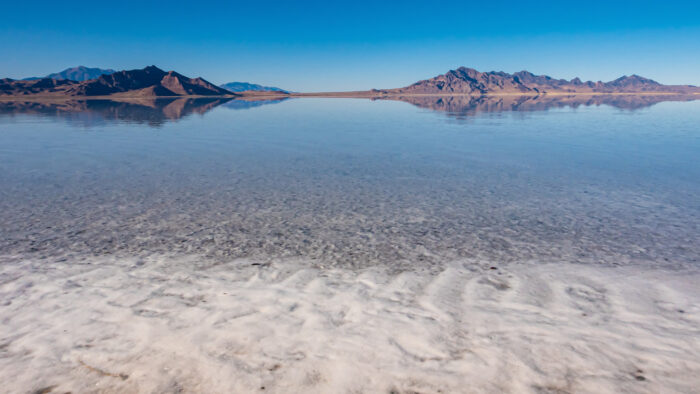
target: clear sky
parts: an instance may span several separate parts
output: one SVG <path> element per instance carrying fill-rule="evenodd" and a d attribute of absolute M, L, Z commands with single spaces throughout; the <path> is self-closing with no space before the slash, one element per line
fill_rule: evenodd
<path fill-rule="evenodd" d="M 243 81 L 272 85 L 296 91 L 344 90 L 401 87 L 463 65 L 486 71 L 527 71 L 568 79 L 578 76 L 585 80 L 610 80 L 625 74 L 638 74 L 669 84 L 700 84 L 700 0 L 690 1 L 467 1 L 299 1 L 153 2 L 145 1 L 4 1 L 0 10 L 0 77 L 42 76 L 75 65 L 120 69 L 140 68 L 152 64 L 190 76 L 201 76 L 215 83 Z"/>

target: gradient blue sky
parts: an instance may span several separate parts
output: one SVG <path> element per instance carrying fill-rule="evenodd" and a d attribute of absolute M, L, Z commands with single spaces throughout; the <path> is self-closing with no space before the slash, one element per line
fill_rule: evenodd
<path fill-rule="evenodd" d="M 700 84 L 700 1 L 534 1 L 424 2 L 334 1 L 161 2 L 135 1 L 106 2 L 67 1 L 7 1 L 2 5 L 0 27 L 0 77 L 18 78 L 44 75 L 77 65 L 119 69 L 140 68 L 152 64 L 190 76 L 201 76 L 213 82 L 244 81 L 273 85 L 297 91 L 350 90 L 404 86 L 463 65 L 485 71 L 494 70 L 512 72 L 522 70 L 568 79 L 578 76 L 585 80 L 610 80 L 625 74 L 638 74 L 669 84 Z"/>

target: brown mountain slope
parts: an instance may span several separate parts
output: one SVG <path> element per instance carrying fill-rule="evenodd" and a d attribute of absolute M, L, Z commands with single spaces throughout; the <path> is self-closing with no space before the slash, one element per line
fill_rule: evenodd
<path fill-rule="evenodd" d="M 635 75 L 622 77 L 610 82 L 582 82 L 578 77 L 571 80 L 557 79 L 542 75 L 536 75 L 526 71 L 511 74 L 503 72 L 480 72 L 474 69 L 461 67 L 438 76 L 417 82 L 404 88 L 380 90 L 380 92 L 392 94 L 466 94 L 470 95 L 493 94 L 529 94 L 552 93 L 647 93 L 651 92 L 686 93 L 693 93 L 700 92 L 700 88 L 687 85 L 663 85 L 655 81 Z"/>
<path fill-rule="evenodd" d="M 68 80 L 59 80 L 47 78 L 32 80 L 15 80 L 6 78 L 4 79 L 0 79 L 0 96 L 5 95 L 18 95 L 23 96 L 35 94 L 46 93 L 62 92 L 71 87 L 79 84 L 79 82 Z"/>
<path fill-rule="evenodd" d="M 166 72 L 155 66 L 150 66 L 140 70 L 122 71 L 107 75 L 102 75 L 97 79 L 84 82 L 68 91 L 69 95 L 76 95 L 95 96 L 117 94 L 123 95 L 127 93 L 140 97 L 147 96 L 177 96 L 198 95 L 205 96 L 228 95 L 232 93 L 200 78 L 191 79 L 173 71 Z"/>
<path fill-rule="evenodd" d="M 64 80 L 44 79 L 29 81 L 19 81 L 7 79 L 0 80 L 0 95 L 19 95 L 23 96 L 32 95 L 61 96 L 104 96 L 139 97 L 194 96 L 213 96 L 236 95 L 201 78 L 189 78 L 174 71 L 166 72 L 155 66 L 150 66 L 143 69 L 121 71 L 106 75 L 102 75 L 95 79 L 81 82 Z"/>

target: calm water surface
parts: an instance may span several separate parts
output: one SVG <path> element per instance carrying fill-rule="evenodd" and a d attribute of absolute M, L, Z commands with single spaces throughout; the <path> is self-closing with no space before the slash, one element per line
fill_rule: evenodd
<path fill-rule="evenodd" d="M 74 107 L 1 103 L 0 110 L 0 253 L 7 256 L 26 256 L 65 259 L 107 254 L 192 253 L 222 260 L 244 257 L 264 261 L 282 258 L 304 258 L 330 265 L 360 267 L 382 264 L 400 269 L 419 264 L 432 267 L 458 258 L 479 258 L 498 264 L 523 261 L 568 261 L 595 264 L 650 264 L 680 267 L 699 264 L 700 248 L 700 101 L 670 101 L 647 105 L 553 105 L 504 108 L 498 105 L 477 107 L 439 102 L 374 101 L 354 99 L 296 99 L 264 102 L 176 101 L 150 107 L 141 103 L 86 102 Z"/>

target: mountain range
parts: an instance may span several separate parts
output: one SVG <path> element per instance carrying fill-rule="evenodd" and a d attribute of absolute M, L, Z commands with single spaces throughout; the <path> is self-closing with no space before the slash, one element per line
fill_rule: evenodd
<path fill-rule="evenodd" d="M 18 81 L 10 79 L 0 79 L 0 95 L 25 96 L 37 95 L 46 96 L 96 96 L 151 97 L 198 96 L 223 96 L 236 94 L 219 87 L 201 78 L 190 78 L 173 71 L 164 71 L 155 66 L 149 66 L 143 69 L 114 72 L 110 74 L 103 74 L 92 80 L 80 81 L 46 78 L 35 80 L 26 80 Z"/>
<path fill-rule="evenodd" d="M 290 93 L 278 88 L 242 82 L 234 82 L 217 86 L 201 78 L 190 78 L 173 71 L 163 71 L 154 65 L 142 69 L 119 71 L 92 69 L 76 67 L 57 74 L 62 77 L 24 80 L 0 79 L 0 96 L 21 97 L 40 97 L 109 96 L 134 98 L 153 97 L 200 96 L 259 97 L 300 97 L 307 96 L 330 97 L 374 97 L 424 95 L 531 95 L 554 94 L 603 94 L 618 93 L 641 94 L 669 93 L 680 94 L 700 94 L 700 88 L 689 85 L 664 85 L 650 79 L 636 75 L 624 76 L 609 82 L 556 79 L 545 75 L 536 75 L 527 71 L 522 71 L 511 74 L 504 72 L 480 72 L 471 68 L 461 67 L 438 76 L 401 88 L 352 92 Z M 81 81 L 63 78 L 85 78 L 103 72 L 95 78 Z"/>
<path fill-rule="evenodd" d="M 93 68 L 82 66 L 68 68 L 59 72 L 50 74 L 44 77 L 31 77 L 22 79 L 22 81 L 35 81 L 44 79 L 77 81 L 79 82 L 97 79 L 103 75 L 110 75 L 116 73 L 116 70 L 108 69 Z M 230 92 L 272 92 L 289 93 L 278 87 L 267 86 L 246 82 L 230 82 L 220 85 L 219 87 Z M 42 86 L 49 86 L 50 89 L 54 89 L 57 87 L 67 85 L 63 83 L 56 84 L 46 82 L 35 86 L 27 84 L 25 86 L 39 89 L 43 89 Z"/>
<path fill-rule="evenodd" d="M 115 70 L 109 69 L 91 68 L 83 66 L 78 66 L 76 67 L 68 68 L 60 72 L 50 74 L 44 77 L 35 77 L 25 78 L 22 80 L 37 80 L 47 78 L 61 80 L 84 81 L 98 78 L 102 75 L 114 74 Z"/>
<path fill-rule="evenodd" d="M 404 88 L 379 90 L 375 92 L 386 94 L 459 94 L 472 95 L 495 94 L 532 94 L 555 93 L 658 93 L 693 93 L 700 92 L 700 88 L 689 85 L 663 85 L 653 80 L 636 75 L 624 76 L 609 82 L 595 82 L 589 81 L 583 82 L 578 77 L 571 80 L 557 79 L 544 75 L 536 75 L 527 71 L 522 71 L 511 74 L 503 72 L 480 72 L 471 68 L 461 67 L 438 76 L 417 82 Z"/>
<path fill-rule="evenodd" d="M 190 98 L 186 97 L 162 98 L 156 97 L 135 99 L 131 98 L 90 100 L 82 98 L 63 100 L 34 101 L 30 100 L 0 100 L 0 117 L 27 114 L 61 118 L 71 123 L 90 127 L 100 124 L 125 121 L 144 124 L 155 127 L 195 114 L 203 114 L 216 107 L 221 107 L 233 110 L 251 109 L 261 106 L 283 102 L 289 98 L 280 96 L 276 98 L 256 98 L 244 97 L 239 99 L 227 97 Z M 613 95 L 609 94 L 589 95 L 486 95 L 478 96 L 456 95 L 447 96 L 419 95 L 375 97 L 374 100 L 396 100 L 412 104 L 418 107 L 440 112 L 457 121 L 468 121 L 472 117 L 484 112 L 503 112 L 516 111 L 520 112 L 543 111 L 553 108 L 606 105 L 625 110 L 635 110 L 666 101 L 690 101 L 696 98 L 688 95 Z"/>
<path fill-rule="evenodd" d="M 275 92 L 279 92 L 286 93 L 288 92 L 280 88 L 267 86 L 245 82 L 230 82 L 218 86 L 222 88 L 232 92 L 256 91 Z"/>

